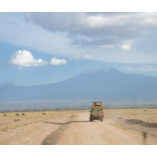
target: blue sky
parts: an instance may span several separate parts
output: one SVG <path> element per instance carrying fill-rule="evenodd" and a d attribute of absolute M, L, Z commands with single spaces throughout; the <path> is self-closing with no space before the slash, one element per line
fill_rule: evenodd
<path fill-rule="evenodd" d="M 98 69 L 109 67 L 114 68 L 127 73 L 136 73 L 157 76 L 157 13 L 98 13 L 82 13 L 84 12 L 76 13 L 27 13 L 2 13 L 1 11 L 0 16 L 0 83 L 10 83 L 18 85 L 29 85 L 51 83 L 61 81 L 73 76 L 85 70 Z"/>

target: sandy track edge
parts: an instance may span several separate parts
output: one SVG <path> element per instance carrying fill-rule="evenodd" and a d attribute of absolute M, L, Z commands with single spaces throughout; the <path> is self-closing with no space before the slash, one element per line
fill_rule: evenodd
<path fill-rule="evenodd" d="M 57 129 L 57 130 L 53 132 L 43 140 L 42 145 L 56 145 L 59 138 L 64 130 L 67 129 L 70 124 L 74 119 L 76 116 L 77 115 L 74 115 L 70 116 L 70 118 L 64 123 L 66 124 L 64 124 Z"/>

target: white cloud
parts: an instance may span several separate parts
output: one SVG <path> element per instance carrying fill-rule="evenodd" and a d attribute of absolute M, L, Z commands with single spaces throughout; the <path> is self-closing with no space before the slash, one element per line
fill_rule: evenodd
<path fill-rule="evenodd" d="M 13 65 L 15 65 L 21 68 L 24 67 L 31 67 L 38 66 L 42 66 L 46 64 L 46 61 L 45 61 L 41 59 L 34 59 L 34 58 L 30 51 L 24 50 L 20 50 L 16 52 L 12 57 L 9 63 Z"/>
<path fill-rule="evenodd" d="M 107 24 L 107 22 L 103 16 L 101 15 L 98 15 L 94 16 L 86 16 L 82 19 L 82 23 L 86 24 L 91 27 L 102 27 L 106 22 Z"/>
<path fill-rule="evenodd" d="M 124 45 L 120 45 L 120 48 L 125 51 L 127 51 L 131 50 L 131 45 L 127 44 L 122 44 Z"/>
<path fill-rule="evenodd" d="M 64 59 L 58 59 L 54 57 L 50 60 L 50 64 L 55 65 L 63 65 L 67 64 L 67 61 Z"/>
<path fill-rule="evenodd" d="M 29 67 L 33 67 L 42 66 L 47 64 L 54 65 L 63 65 L 67 64 L 67 61 L 64 59 L 58 59 L 55 57 L 52 58 L 48 64 L 48 62 L 43 60 L 44 59 L 34 59 L 34 58 L 31 52 L 26 50 L 20 50 L 18 51 L 14 54 L 9 62 L 9 64 L 11 64 L 20 67 L 18 68 Z"/>
<path fill-rule="evenodd" d="M 75 13 L 77 14 L 69 13 L 30 13 L 28 20 L 32 22 L 24 21 L 24 14 L 17 16 L 18 14 L 11 13 L 5 14 L 6 13 L 0 14 L 0 21 L 1 25 L 0 30 L 0 40 L 14 45 L 30 48 L 37 50 L 44 53 L 48 53 L 54 56 L 59 56 L 59 58 L 65 57 L 71 59 L 84 59 L 107 62 L 118 63 L 146 64 L 152 64 L 157 63 L 157 59 L 156 46 L 154 41 L 156 41 L 156 32 L 157 14 L 135 13 Z M 91 22 L 95 22 L 95 27 L 90 27 L 89 25 Z M 91 19 L 86 24 L 81 22 L 83 19 L 85 23 L 87 18 Z M 67 22 L 62 23 L 63 19 Z M 93 57 L 88 54 L 93 54 Z"/>
<path fill-rule="evenodd" d="M 83 57 L 86 59 L 91 59 L 95 56 L 92 54 L 87 54 Z"/>
<path fill-rule="evenodd" d="M 127 41 L 122 41 L 124 42 L 119 45 L 120 49 L 124 51 L 128 51 L 132 50 L 132 45 L 134 44 L 134 40 L 125 40 Z"/>

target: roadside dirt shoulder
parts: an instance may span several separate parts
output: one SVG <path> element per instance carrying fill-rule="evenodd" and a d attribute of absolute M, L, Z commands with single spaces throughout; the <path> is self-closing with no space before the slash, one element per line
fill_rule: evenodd
<path fill-rule="evenodd" d="M 47 119 L 49 120 L 44 120 L 37 122 L 30 123 L 26 125 L 17 127 L 18 128 L 8 130 L 7 132 L 0 132 L 0 144 L 3 145 L 40 145 L 45 138 L 50 134 L 60 127 L 61 126 L 56 124 L 59 123 L 63 123 L 67 121 L 71 115 L 71 114 L 69 115 L 63 116 Z"/>

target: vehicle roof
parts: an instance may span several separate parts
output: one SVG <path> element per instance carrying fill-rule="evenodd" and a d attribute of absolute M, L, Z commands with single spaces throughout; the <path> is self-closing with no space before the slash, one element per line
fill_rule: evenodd
<path fill-rule="evenodd" d="M 93 101 L 93 103 L 103 103 L 100 101 Z"/>

